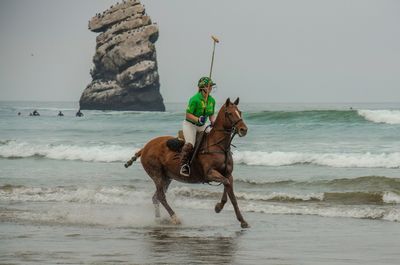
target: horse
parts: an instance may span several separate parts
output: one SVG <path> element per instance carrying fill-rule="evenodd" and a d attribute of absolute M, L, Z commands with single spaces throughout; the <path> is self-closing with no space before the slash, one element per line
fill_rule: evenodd
<path fill-rule="evenodd" d="M 169 205 L 166 199 L 166 192 L 172 180 L 188 183 L 203 183 L 218 182 L 224 186 L 224 191 L 220 202 L 215 205 L 215 212 L 220 213 L 226 203 L 228 196 L 233 206 L 237 218 L 243 228 L 250 227 L 244 219 L 239 209 L 235 194 L 233 188 L 233 161 L 230 149 L 232 139 L 236 134 L 243 138 L 247 133 L 248 129 L 243 120 L 241 112 L 238 108 L 239 97 L 232 103 L 228 98 L 219 111 L 213 126 L 209 133 L 205 135 L 197 154 L 191 165 L 190 175 L 187 177 L 180 175 L 180 154 L 178 150 L 172 150 L 168 146 L 168 142 L 176 138 L 169 136 L 163 136 L 152 139 L 129 160 L 124 167 L 128 167 L 140 157 L 141 164 L 156 186 L 156 190 L 152 198 L 155 209 L 155 217 L 160 219 L 159 203 L 161 203 L 170 215 L 172 224 L 180 224 L 180 221 L 175 213 Z"/>

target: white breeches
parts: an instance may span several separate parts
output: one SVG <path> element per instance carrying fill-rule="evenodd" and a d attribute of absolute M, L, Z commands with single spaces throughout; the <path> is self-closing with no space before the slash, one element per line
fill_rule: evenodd
<path fill-rule="evenodd" d="M 197 126 L 185 120 L 183 122 L 183 133 L 185 140 L 186 143 L 190 143 L 194 146 L 195 145 L 196 137 L 196 133 L 202 131 L 206 128 L 206 125 L 201 126 Z"/>

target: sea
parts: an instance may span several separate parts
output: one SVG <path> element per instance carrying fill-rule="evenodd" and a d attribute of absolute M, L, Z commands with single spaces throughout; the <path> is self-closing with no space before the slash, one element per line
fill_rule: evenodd
<path fill-rule="evenodd" d="M 172 181 L 166 198 L 181 220 L 182 225 L 173 225 L 162 207 L 162 221 L 155 221 L 152 200 L 155 187 L 138 160 L 127 170 L 123 165 L 138 150 L 154 137 L 165 135 L 176 135 L 181 128 L 185 109 L 185 103 L 167 103 L 165 112 L 83 110 L 84 117 L 74 116 L 80 105 L 76 102 L 16 102 L 0 101 L 0 264 L 400 264 L 400 103 L 239 103 L 248 131 L 246 137 L 234 137 L 232 149 L 234 161 L 234 187 L 240 209 L 250 228 L 241 229 L 229 200 L 221 214 L 214 213 L 214 206 L 221 198 L 223 187 L 216 184 L 187 184 Z M 36 109 L 41 116 L 28 116 Z M 65 116 L 56 116 L 60 110 Z"/>

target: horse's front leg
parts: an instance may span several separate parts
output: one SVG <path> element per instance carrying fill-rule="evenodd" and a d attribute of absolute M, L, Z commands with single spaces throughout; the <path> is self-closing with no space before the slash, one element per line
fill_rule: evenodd
<path fill-rule="evenodd" d="M 221 211 L 226 203 L 227 201 L 227 188 L 225 185 L 224 188 L 223 194 L 221 200 L 221 202 L 218 202 L 215 206 L 215 212 L 217 213 L 221 212 Z"/>
<path fill-rule="evenodd" d="M 249 227 L 248 223 L 244 220 L 243 216 L 242 216 L 237 203 L 236 197 L 233 190 L 233 178 L 230 174 L 230 176 L 228 176 L 228 181 L 229 179 L 230 185 L 228 186 L 226 186 L 227 192 L 230 199 L 234 208 L 237 219 L 240 221 L 242 229 L 243 228 L 247 228 Z"/>
<path fill-rule="evenodd" d="M 213 181 L 222 183 L 225 186 L 230 185 L 229 180 L 217 171 L 218 170 L 213 169 L 209 169 L 207 174 L 206 176 L 206 180 L 209 182 Z"/>

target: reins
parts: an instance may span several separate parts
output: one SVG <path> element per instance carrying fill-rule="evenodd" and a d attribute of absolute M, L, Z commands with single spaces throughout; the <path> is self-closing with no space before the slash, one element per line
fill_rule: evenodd
<path fill-rule="evenodd" d="M 233 122 L 230 116 L 231 115 L 225 108 L 225 115 L 229 120 L 231 124 L 230 127 L 232 128 L 228 129 L 225 128 L 221 129 L 213 128 L 213 130 L 217 131 L 221 131 L 225 134 L 230 134 L 230 139 L 227 145 L 228 146 L 221 146 L 221 143 L 225 140 L 225 136 L 221 138 L 221 139 L 210 145 L 208 143 L 208 138 L 206 138 L 206 143 L 205 150 L 200 151 L 200 154 L 215 153 L 223 153 L 227 154 L 230 150 L 231 143 L 233 139 L 237 133 L 236 125 L 244 119 L 241 118 L 237 120 L 238 121 Z M 220 151 L 209 151 L 209 147 L 213 147 L 211 146 L 220 146 L 222 150 Z M 209 125 L 205 128 L 204 133 L 205 133 L 208 128 L 211 126 Z"/>

